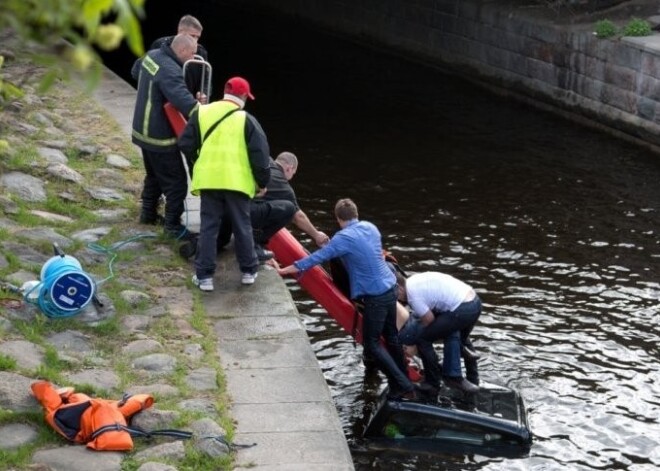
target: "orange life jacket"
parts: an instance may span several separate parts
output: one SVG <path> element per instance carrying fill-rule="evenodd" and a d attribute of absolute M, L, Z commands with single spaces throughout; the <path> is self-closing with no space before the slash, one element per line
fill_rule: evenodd
<path fill-rule="evenodd" d="M 82 393 L 75 393 L 73 388 L 55 389 L 52 384 L 46 381 L 39 381 L 31 385 L 32 393 L 45 409 L 45 419 L 54 430 L 70 441 L 86 445 L 89 449 L 100 450 L 125 451 L 133 449 L 133 441 L 130 433 L 135 430 L 128 427 L 128 423 L 133 415 L 152 406 L 154 401 L 153 396 L 146 394 L 139 394 L 126 397 L 120 401 L 92 398 Z"/>

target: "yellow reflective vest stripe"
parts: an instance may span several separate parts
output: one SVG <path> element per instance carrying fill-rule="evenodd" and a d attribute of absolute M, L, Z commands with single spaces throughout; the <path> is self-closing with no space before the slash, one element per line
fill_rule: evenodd
<path fill-rule="evenodd" d="M 238 111 L 233 113 L 221 122 L 213 131 L 202 144 L 198 158 L 194 164 L 191 193 L 198 196 L 200 190 L 231 190 L 243 193 L 251 198 L 255 195 L 256 186 L 250 165 L 245 136 L 245 126 L 247 115 L 245 111 Z M 237 105 L 228 101 L 219 101 L 206 105 L 200 106 L 198 112 L 200 139 L 203 139 L 208 129 L 229 112 L 236 109 Z"/>

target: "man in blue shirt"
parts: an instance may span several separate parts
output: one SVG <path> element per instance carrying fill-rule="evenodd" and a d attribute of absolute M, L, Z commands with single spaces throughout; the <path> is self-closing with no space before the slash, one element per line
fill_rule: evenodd
<path fill-rule="evenodd" d="M 416 395 L 414 386 L 408 377 L 402 347 L 398 337 L 396 322 L 396 307 L 397 303 L 396 278 L 384 260 L 380 233 L 373 223 L 358 220 L 358 208 L 351 199 L 340 199 L 335 206 L 334 213 L 341 230 L 336 233 L 325 246 L 306 257 L 285 268 L 278 269 L 279 275 L 291 275 L 308 270 L 314 266 L 337 257 L 341 258 L 348 272 L 352 299 L 360 300 L 364 304 L 363 319 L 363 343 L 366 354 L 375 360 L 376 364 L 388 379 L 390 400 L 414 399 Z M 379 341 L 383 335 L 386 347 Z"/>

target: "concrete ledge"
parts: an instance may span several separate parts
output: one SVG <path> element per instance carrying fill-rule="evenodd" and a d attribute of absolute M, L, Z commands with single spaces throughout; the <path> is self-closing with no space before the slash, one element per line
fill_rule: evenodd
<path fill-rule="evenodd" d="M 118 123 L 130 140 L 132 133 L 132 122 L 136 96 L 136 90 L 129 84 L 116 74 L 109 69 L 103 67 L 101 83 L 94 91 L 93 96 L 96 101 L 99 102 Z"/>
<path fill-rule="evenodd" d="M 290 403 L 268 404 L 236 404 L 232 409 L 234 417 L 240 424 L 244 434 L 251 434 L 267 432 L 281 433 L 286 432 L 318 432 L 323 431 L 319 425 L 329 424 L 334 427 L 324 430 L 341 429 L 334 406 L 326 402 L 311 402 L 305 403 Z"/>
<path fill-rule="evenodd" d="M 235 341 L 223 339 L 223 348 L 222 365 L 225 370 L 238 369 L 245 369 L 291 367 L 295 368 L 312 367 L 318 366 L 317 360 L 309 347 L 309 342 L 307 337 L 300 336 L 295 338 L 277 339 L 243 340 Z"/>
<path fill-rule="evenodd" d="M 256 442 L 257 446 L 238 451 L 238 464 L 254 469 L 254 465 L 270 470 L 280 469 L 289 471 L 295 469 L 315 470 L 326 469 L 334 471 L 354 469 L 352 462 L 341 461 L 340 457 L 345 456 L 343 450 L 346 445 L 345 440 L 340 440 L 335 432 L 292 432 L 285 433 L 238 434 L 234 440 L 238 443 Z"/>
<path fill-rule="evenodd" d="M 214 330 L 218 338 L 218 352 L 225 372 L 228 393 L 232 400 L 231 414 L 237 420 L 235 443 L 257 443 L 255 447 L 237 450 L 238 469 L 299 470 L 353 470 L 352 460 L 332 398 L 290 294 L 283 281 L 275 271 L 262 266 L 255 284 L 247 287 L 240 285 L 240 275 L 233 251 L 229 250 L 220 255 L 214 283 L 217 290 L 203 296 L 205 311 L 215 319 Z"/>
<path fill-rule="evenodd" d="M 311 400 L 331 402 L 331 395 L 322 375 L 317 367 L 313 368 L 281 367 L 273 368 L 231 370 L 227 377 L 228 390 L 232 398 L 232 404 L 263 404 L 286 403 L 306 403 Z"/>

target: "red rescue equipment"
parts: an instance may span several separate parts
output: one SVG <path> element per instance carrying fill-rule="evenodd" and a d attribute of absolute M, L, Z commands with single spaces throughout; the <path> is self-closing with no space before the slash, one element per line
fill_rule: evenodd
<path fill-rule="evenodd" d="M 297 278 L 298 283 L 330 314 L 345 331 L 354 336 L 357 342 L 362 343 L 362 315 L 357 309 L 341 292 L 334 284 L 331 277 L 322 267 L 317 265 L 301 274 Z M 298 241 L 286 228 L 282 228 L 269 239 L 268 247 L 275 255 L 279 263 L 286 266 L 309 255 Z"/>
<path fill-rule="evenodd" d="M 301 274 L 297 278 L 298 283 L 313 297 L 346 332 L 353 336 L 358 343 L 362 343 L 362 314 L 359 310 L 337 287 L 330 276 L 321 266 L 317 265 Z M 269 239 L 268 249 L 272 251 L 280 264 L 286 266 L 309 255 L 309 253 L 286 228 L 282 228 Z M 418 367 L 408 357 L 408 377 L 415 382 L 421 380 L 421 374 Z"/>
<path fill-rule="evenodd" d="M 182 113 L 175 108 L 172 104 L 168 102 L 163 107 L 167 118 L 171 126 L 177 137 L 179 137 L 183 131 L 185 127 L 187 122 L 185 118 Z"/>

